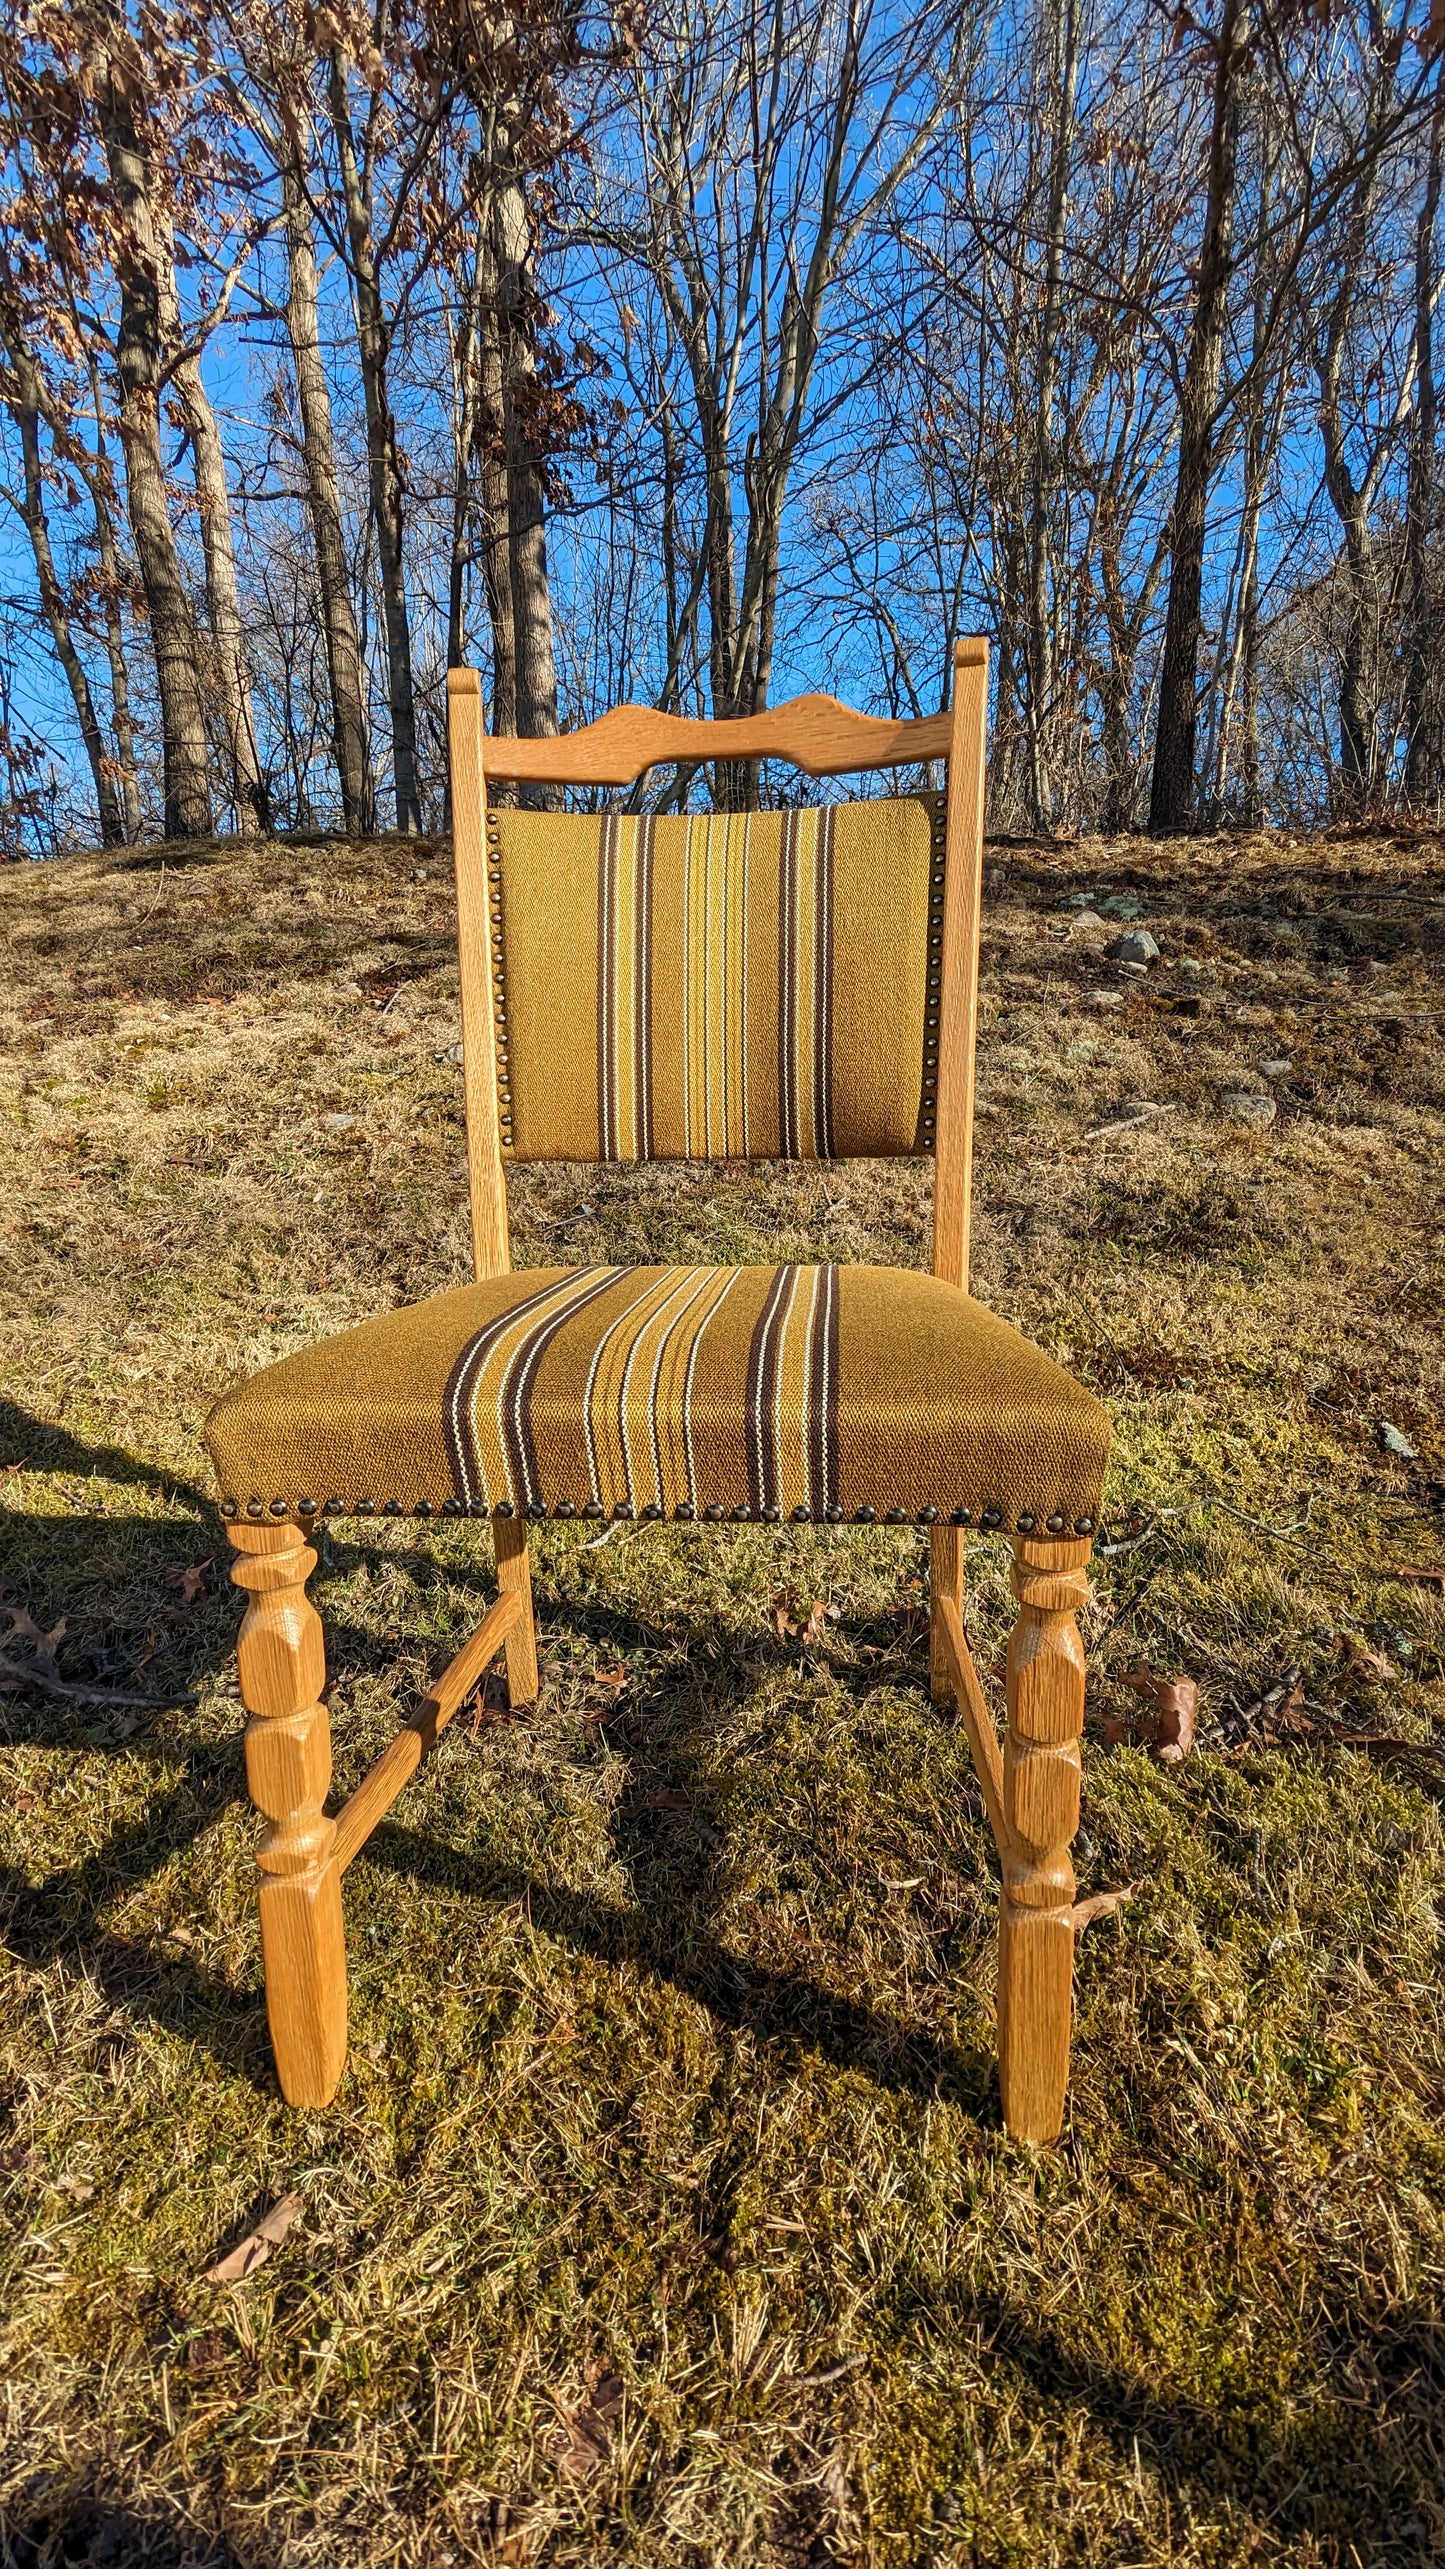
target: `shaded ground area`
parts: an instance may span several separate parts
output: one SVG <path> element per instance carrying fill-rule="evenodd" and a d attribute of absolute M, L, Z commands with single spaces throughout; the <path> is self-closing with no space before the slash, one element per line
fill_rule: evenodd
<path fill-rule="evenodd" d="M 1095 1604 L 1082 1889 L 1141 1888 L 1082 1942 L 1075 2091 L 1065 2143 L 1033 2157 L 1002 2139 L 992 2077 L 993 1862 L 960 1737 L 925 1701 L 925 1552 L 911 1532 L 543 1529 L 537 1542 L 547 1684 L 535 1718 L 463 1720 L 347 1878 L 354 2056 L 331 2115 L 292 2117 L 273 2092 L 261 2016 L 226 1588 L 198 1426 L 235 1373 L 466 1271 L 455 973 L 445 851 L 397 844 L 76 860 L 3 875 L 3 1321 L 1 1653 L 49 1659 L 60 1694 L 7 1679 L 0 1709 L 0 1923 L 3 1939 L 0 2525 L 17 2563 L 548 2563 L 1409 2564 L 1445 2555 L 1441 1947 L 1445 1604 L 1402 1571 L 1445 1564 L 1441 1287 L 1445 1250 L 1444 879 L 1438 841 L 997 847 L 990 852 L 975 1283 L 1110 1399 L 1118 1438 Z M 846 1165 L 823 1171 L 523 1172 L 513 1192 L 517 1257 L 928 1257 L 927 1170 Z M 333 1537 L 315 1589 L 328 1622 L 339 1785 L 349 1786 L 479 1613 L 489 1575 L 482 1531 L 411 1525 Z M 1134 1659 L 1200 1680 L 1201 1748 L 1172 1770 L 1121 1738 Z M 244 2288 L 199 2281 L 213 2255 L 288 2188 L 304 2217 Z M 1007 1625 L 1002 1555 L 970 1553 L 972 1630 L 995 1683 Z M 1133 912 L 1162 954 L 1138 975 L 1104 959 Z M 788 1623 L 829 1602 L 814 1647 L 779 1632 Z"/>

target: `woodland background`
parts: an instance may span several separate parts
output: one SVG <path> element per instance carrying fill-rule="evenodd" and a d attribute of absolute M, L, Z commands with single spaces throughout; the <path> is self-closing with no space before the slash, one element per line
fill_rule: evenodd
<path fill-rule="evenodd" d="M 627 697 L 721 717 L 817 684 L 879 711 L 936 709 L 955 634 L 982 629 L 995 641 L 994 831 L 1302 824 L 1402 807 L 1437 821 L 1445 791 L 1445 566 L 1439 377 L 1445 21 L 1418 0 L 1328 10 L 1277 0 L 1014 0 L 998 11 L 922 0 L 530 0 L 508 9 L 469 0 L 226 0 L 214 7 L 8 0 L 0 40 L 0 482 L 0 823 L 9 856 L 223 831 L 429 829 L 445 822 L 444 669 L 479 661 L 495 728 L 549 734 Z"/>

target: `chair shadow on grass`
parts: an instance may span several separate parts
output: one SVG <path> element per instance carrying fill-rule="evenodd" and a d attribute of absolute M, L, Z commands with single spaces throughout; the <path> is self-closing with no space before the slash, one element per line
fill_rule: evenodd
<path fill-rule="evenodd" d="M 498 1906 L 524 1901 L 533 1923 L 576 1951 L 672 1985 L 706 2008 L 720 2024 L 793 2049 L 809 2049 L 895 2089 L 931 2097 L 946 2089 L 979 2119 L 996 2122 L 993 2063 L 899 2024 L 887 2011 L 831 1995 L 805 1972 L 764 1971 L 731 1954 L 705 1926 L 714 1858 L 698 1845 L 685 1861 L 659 1859 L 656 1821 L 640 1816 L 618 1822 L 618 1851 L 645 1887 L 640 1907 L 621 1918 L 602 1901 L 523 1874 L 397 1821 L 387 1821 L 365 1849 L 368 1859 L 418 1882 Z M 66 1954 L 94 1980 L 112 2006 L 149 2017 L 260 2084 L 269 2081 L 269 2049 L 260 1997 L 139 1935 L 131 1939 L 104 1924 L 102 1912 L 131 1896 L 245 1797 L 239 1723 L 213 1739 L 102 1737 L 85 1707 L 7 1686 L 0 1698 L 5 1733 L 13 1742 L 162 1759 L 169 1773 L 143 1811 L 122 1821 L 79 1862 L 36 1883 L 22 1866 L 0 1868 L 0 1935 L 16 1957 L 33 1968 Z M 214 1503 L 205 1494 L 112 1446 L 92 1446 L 0 1402 L 0 1460 L 24 1459 L 32 1468 L 154 1489 L 211 1516 Z M 55 1556 L 103 1535 L 161 1578 L 176 1553 L 176 1516 L 27 1518 L 11 1512 L 16 1554 Z M 188 1692 L 231 1666 L 235 1630 L 212 1611 L 187 1655 L 181 1683 Z M 624 1650 L 656 1642 L 656 1634 L 596 1604 L 553 1613 L 554 1623 L 585 1627 L 588 1640 Z M 327 1648 L 333 1678 L 348 1679 L 377 1659 L 375 1637 L 327 1616 Z M 689 1772 L 689 1798 L 709 1837 L 705 1787 Z M 747 1684 L 742 1668 L 713 1671 L 712 1684 Z M 344 1570 L 351 1546 L 338 1544 L 337 1567 Z M 46 1581 L 52 1596 L 63 1592 L 63 1577 Z M 479 1609 L 488 1574 L 479 1560 Z"/>

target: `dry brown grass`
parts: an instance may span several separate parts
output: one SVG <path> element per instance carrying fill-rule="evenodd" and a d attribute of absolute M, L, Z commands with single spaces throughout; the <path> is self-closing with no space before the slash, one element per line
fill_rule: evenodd
<path fill-rule="evenodd" d="M 547 1686 L 535 1720 L 458 1726 L 348 1877 L 354 2059 L 333 2112 L 296 2118 L 275 2096 L 263 2034 L 226 1586 L 186 1603 L 178 1573 L 220 1551 L 198 1433 L 208 1401 L 240 1369 L 466 1272 L 453 961 L 443 855 L 395 844 L 79 860 L 4 876 L 5 1601 L 53 1626 L 66 1679 L 172 1699 L 140 1715 L 12 1689 L 0 1758 L 7 2027 L 0 2062 L 5 2207 L 0 2505 L 8 2561 L 49 2562 L 805 2564 L 1391 2564 L 1445 2559 L 1441 1945 L 1444 1606 L 1391 1568 L 1443 1559 L 1440 846 L 1258 842 L 992 850 L 976 1285 L 1108 1394 L 1117 1424 L 1110 1536 L 1091 1616 L 1097 1686 L 1080 1878 L 1146 1887 L 1082 1944 L 1075 2094 L 1062 2147 L 1032 2156 L 1002 2139 L 991 2077 L 992 1861 L 958 1733 L 927 1706 L 916 1537 L 749 1529 L 538 1539 Z M 518 1256 L 927 1256 L 924 1171 L 526 1172 L 514 1191 Z M 478 1612 L 488 1566 L 478 1530 L 407 1526 L 333 1541 L 315 1588 L 329 1627 L 339 1782 L 352 1781 Z M 1204 1744 L 1172 1772 L 1096 1736 L 1135 1652 L 1202 1681 Z M 1113 979 L 1056 905 L 1068 889 L 1137 895 L 1165 958 L 1111 1013 L 1084 994 Z M 244 2288 L 199 2282 L 212 2253 L 290 2186 L 305 2218 Z M 1294 1062 L 1269 1132 L 1223 1121 L 1218 1099 L 1281 1050 Z M 969 1563 L 980 1656 L 995 1669 L 1006 1626 L 1000 1558 L 981 1544 Z M 780 1644 L 767 1605 L 779 1584 L 839 1609 L 816 1651 Z M 1302 1666 L 1313 1734 L 1248 1711 L 1289 1664 Z M 1436 1747 L 1387 1759 L 1326 1744 L 1341 1723 Z M 1082 1136 L 1140 1094 L 1178 1111 L 1111 1141 Z M 1420 1450 L 1412 1463 L 1378 1449 L 1382 1417 Z"/>

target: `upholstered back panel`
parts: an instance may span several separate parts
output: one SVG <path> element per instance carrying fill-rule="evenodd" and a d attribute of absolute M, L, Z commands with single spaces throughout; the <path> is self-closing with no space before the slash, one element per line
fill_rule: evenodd
<path fill-rule="evenodd" d="M 783 812 L 662 817 L 489 812 L 487 826 L 503 1148 L 515 1159 L 603 1160 L 904 1156 L 934 1147 L 943 866 L 943 798 L 930 795 Z"/>

